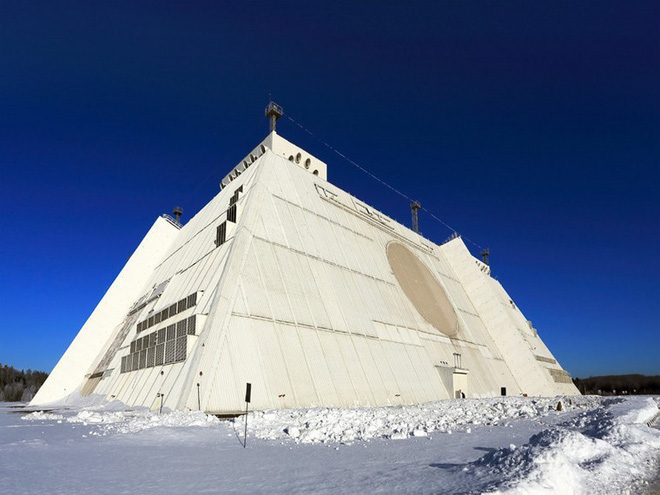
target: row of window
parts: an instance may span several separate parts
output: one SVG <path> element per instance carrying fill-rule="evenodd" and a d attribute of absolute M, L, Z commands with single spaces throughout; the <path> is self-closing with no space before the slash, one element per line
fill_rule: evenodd
<path fill-rule="evenodd" d="M 157 313 L 138 323 L 137 328 L 137 332 L 141 332 L 174 316 L 179 313 L 183 312 L 187 309 L 195 306 L 197 302 L 197 291 Z"/>
<path fill-rule="evenodd" d="M 187 354 L 187 335 L 196 335 L 196 316 L 194 315 L 136 340 L 130 344 L 130 354 L 121 358 L 121 373 L 157 366 L 170 364 L 185 361 Z"/>
<path fill-rule="evenodd" d="M 230 205 L 227 211 L 226 221 L 221 223 L 216 230 L 216 236 L 215 243 L 216 247 L 218 247 L 226 242 L 227 228 L 227 222 L 236 223 L 237 217 L 237 208 L 236 204 L 239 198 L 240 193 L 243 192 L 243 187 L 241 184 L 230 198 L 229 205 Z"/>

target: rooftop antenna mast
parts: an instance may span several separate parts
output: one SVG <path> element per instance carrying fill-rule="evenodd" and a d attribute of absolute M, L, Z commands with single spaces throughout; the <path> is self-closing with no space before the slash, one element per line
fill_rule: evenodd
<path fill-rule="evenodd" d="M 418 210 L 421 208 L 421 204 L 417 201 L 413 201 L 411 204 L 412 219 L 412 223 L 413 231 L 418 234 L 419 234 L 418 214 Z"/>
<path fill-rule="evenodd" d="M 489 265 L 489 254 L 490 256 L 489 250 L 490 249 L 486 248 L 482 250 L 480 254 L 483 260 L 483 263 L 487 265 Z"/>
<path fill-rule="evenodd" d="M 282 107 L 271 100 L 265 110 L 265 116 L 270 119 L 270 132 L 274 132 L 276 129 L 276 122 L 279 118 L 283 116 L 284 112 Z"/>
<path fill-rule="evenodd" d="M 183 213 L 183 209 L 179 206 L 176 206 L 173 211 L 173 216 L 174 214 L 176 224 L 180 226 L 181 225 L 180 218 L 181 217 Z"/>

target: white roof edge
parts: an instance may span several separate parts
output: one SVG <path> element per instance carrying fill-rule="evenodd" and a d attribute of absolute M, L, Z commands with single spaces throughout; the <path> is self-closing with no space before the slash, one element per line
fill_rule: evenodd
<path fill-rule="evenodd" d="M 274 153 L 294 163 L 325 180 L 327 180 L 327 164 L 306 151 L 280 136 L 274 131 L 273 131 L 247 155 L 221 180 L 220 185 L 221 189 L 225 187 L 239 175 L 249 167 L 269 149 Z"/>

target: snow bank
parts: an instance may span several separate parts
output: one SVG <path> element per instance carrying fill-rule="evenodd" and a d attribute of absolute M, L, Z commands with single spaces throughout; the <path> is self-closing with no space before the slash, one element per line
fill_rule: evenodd
<path fill-rule="evenodd" d="M 264 439 L 291 439 L 297 443 L 323 443 L 336 442 L 348 444 L 359 441 L 377 438 L 398 439 L 427 436 L 434 432 L 450 433 L 457 428 L 469 425 L 500 425 L 507 420 L 544 416 L 555 410 L 560 399 L 563 411 L 598 407 L 602 400 L 596 397 L 550 398 L 538 398 L 506 397 L 502 398 L 448 400 L 412 406 L 360 408 L 321 408 L 266 411 L 251 413 L 248 424 L 251 435 Z M 235 420 L 243 425 L 243 417 Z"/>
<path fill-rule="evenodd" d="M 23 416 L 22 415 L 21 419 L 27 421 L 34 421 L 55 420 L 62 420 L 65 418 L 60 414 L 50 413 L 41 411 L 37 411 Z"/>
<path fill-rule="evenodd" d="M 93 435 L 106 435 L 110 433 L 126 434 L 139 432 L 144 430 L 158 427 L 175 428 L 204 427 L 216 426 L 220 424 L 220 420 L 214 416 L 208 415 L 201 412 L 191 412 L 175 411 L 162 414 L 147 410 L 139 411 L 119 411 L 85 410 L 69 416 L 40 412 L 35 412 L 24 416 L 20 419 L 28 421 L 39 421 L 58 420 L 59 423 L 63 422 L 87 426 L 92 425 L 100 426 L 96 431 L 89 432 Z"/>
<path fill-rule="evenodd" d="M 260 483 L 269 480 L 283 492 L 300 490 L 299 477 L 279 477 L 292 464 L 306 464 L 307 486 L 321 486 L 332 472 L 338 478 L 324 486 L 364 492 L 366 486 L 383 488 L 383 473 L 397 465 L 397 478 L 408 476 L 405 486 L 419 493 L 464 493 L 462 486 L 474 492 L 497 494 L 606 494 L 643 493 L 645 480 L 658 473 L 657 461 L 660 450 L 660 431 L 645 424 L 659 412 L 657 399 L 641 397 L 608 398 L 588 397 L 530 398 L 514 397 L 454 400 L 402 407 L 346 408 L 318 408 L 254 412 L 249 415 L 249 436 L 272 440 L 246 452 Z M 37 438 L 20 437 L 31 428 L 17 429 L 3 448 L 41 448 L 45 443 L 63 441 L 62 448 L 87 448 L 95 459 L 94 449 L 131 445 L 139 452 L 145 452 L 145 438 L 134 434 L 151 429 L 148 439 L 175 439 L 177 446 L 197 451 L 202 443 L 217 455 L 201 455 L 192 462 L 201 473 L 209 470 L 197 465 L 237 448 L 236 436 L 242 436 L 244 417 L 227 422 L 199 412 L 167 412 L 161 415 L 151 410 L 119 410 L 114 406 L 30 413 L 20 418 L 36 427 L 39 421 L 56 423 L 59 428 L 34 428 Z M 365 462 L 362 446 L 342 448 L 340 453 L 310 445 L 299 449 L 293 444 L 350 444 L 373 439 L 401 440 L 394 442 L 374 442 L 369 445 L 370 462 Z M 76 429 L 84 424 L 84 443 L 71 443 L 66 435 L 51 433 L 67 427 Z M 357 465 L 358 474 L 349 480 L 341 474 Z M 106 442 L 105 435 L 126 435 L 121 442 Z M 230 479 L 233 472 L 245 472 L 229 464 L 224 475 Z M 50 450 L 44 449 L 44 470 L 51 464 Z M 429 438 L 423 442 L 410 442 L 403 440 L 412 437 Z M 514 437 L 523 445 L 498 448 L 512 442 Z M 26 460 L 35 455 L 35 450 L 28 450 Z M 266 492 L 279 492 L 258 484 Z M 483 450 L 493 450 L 478 459 Z M 479 424 L 499 427 L 479 428 Z M 562 412 L 556 411 L 560 400 Z"/>
<path fill-rule="evenodd" d="M 606 400 L 601 407 L 534 435 L 527 444 L 519 448 L 502 449 L 483 457 L 470 466 L 476 476 L 494 473 L 498 479 L 497 489 L 487 492 L 494 494 L 529 494 L 631 493 L 631 479 L 644 481 L 657 470 L 657 455 L 660 450 L 660 432 L 647 427 L 646 422 L 659 411 L 654 399 L 639 397 L 624 401 Z"/>

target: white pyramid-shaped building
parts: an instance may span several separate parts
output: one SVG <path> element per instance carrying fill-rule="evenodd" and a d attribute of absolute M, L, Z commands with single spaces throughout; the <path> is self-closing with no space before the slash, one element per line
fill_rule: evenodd
<path fill-rule="evenodd" d="M 438 246 L 326 181 L 326 164 L 273 132 L 222 180 L 220 193 L 184 226 L 166 216 L 158 218 L 33 400 L 32 404 L 62 403 L 83 397 L 120 401 L 127 406 L 161 407 L 233 414 L 243 409 L 246 382 L 252 384 L 252 408 L 259 409 L 322 406 L 353 406 L 411 404 L 461 396 L 483 397 L 503 394 L 545 396 L 578 393 L 571 380 L 485 264 L 473 257 L 459 237 Z"/>

